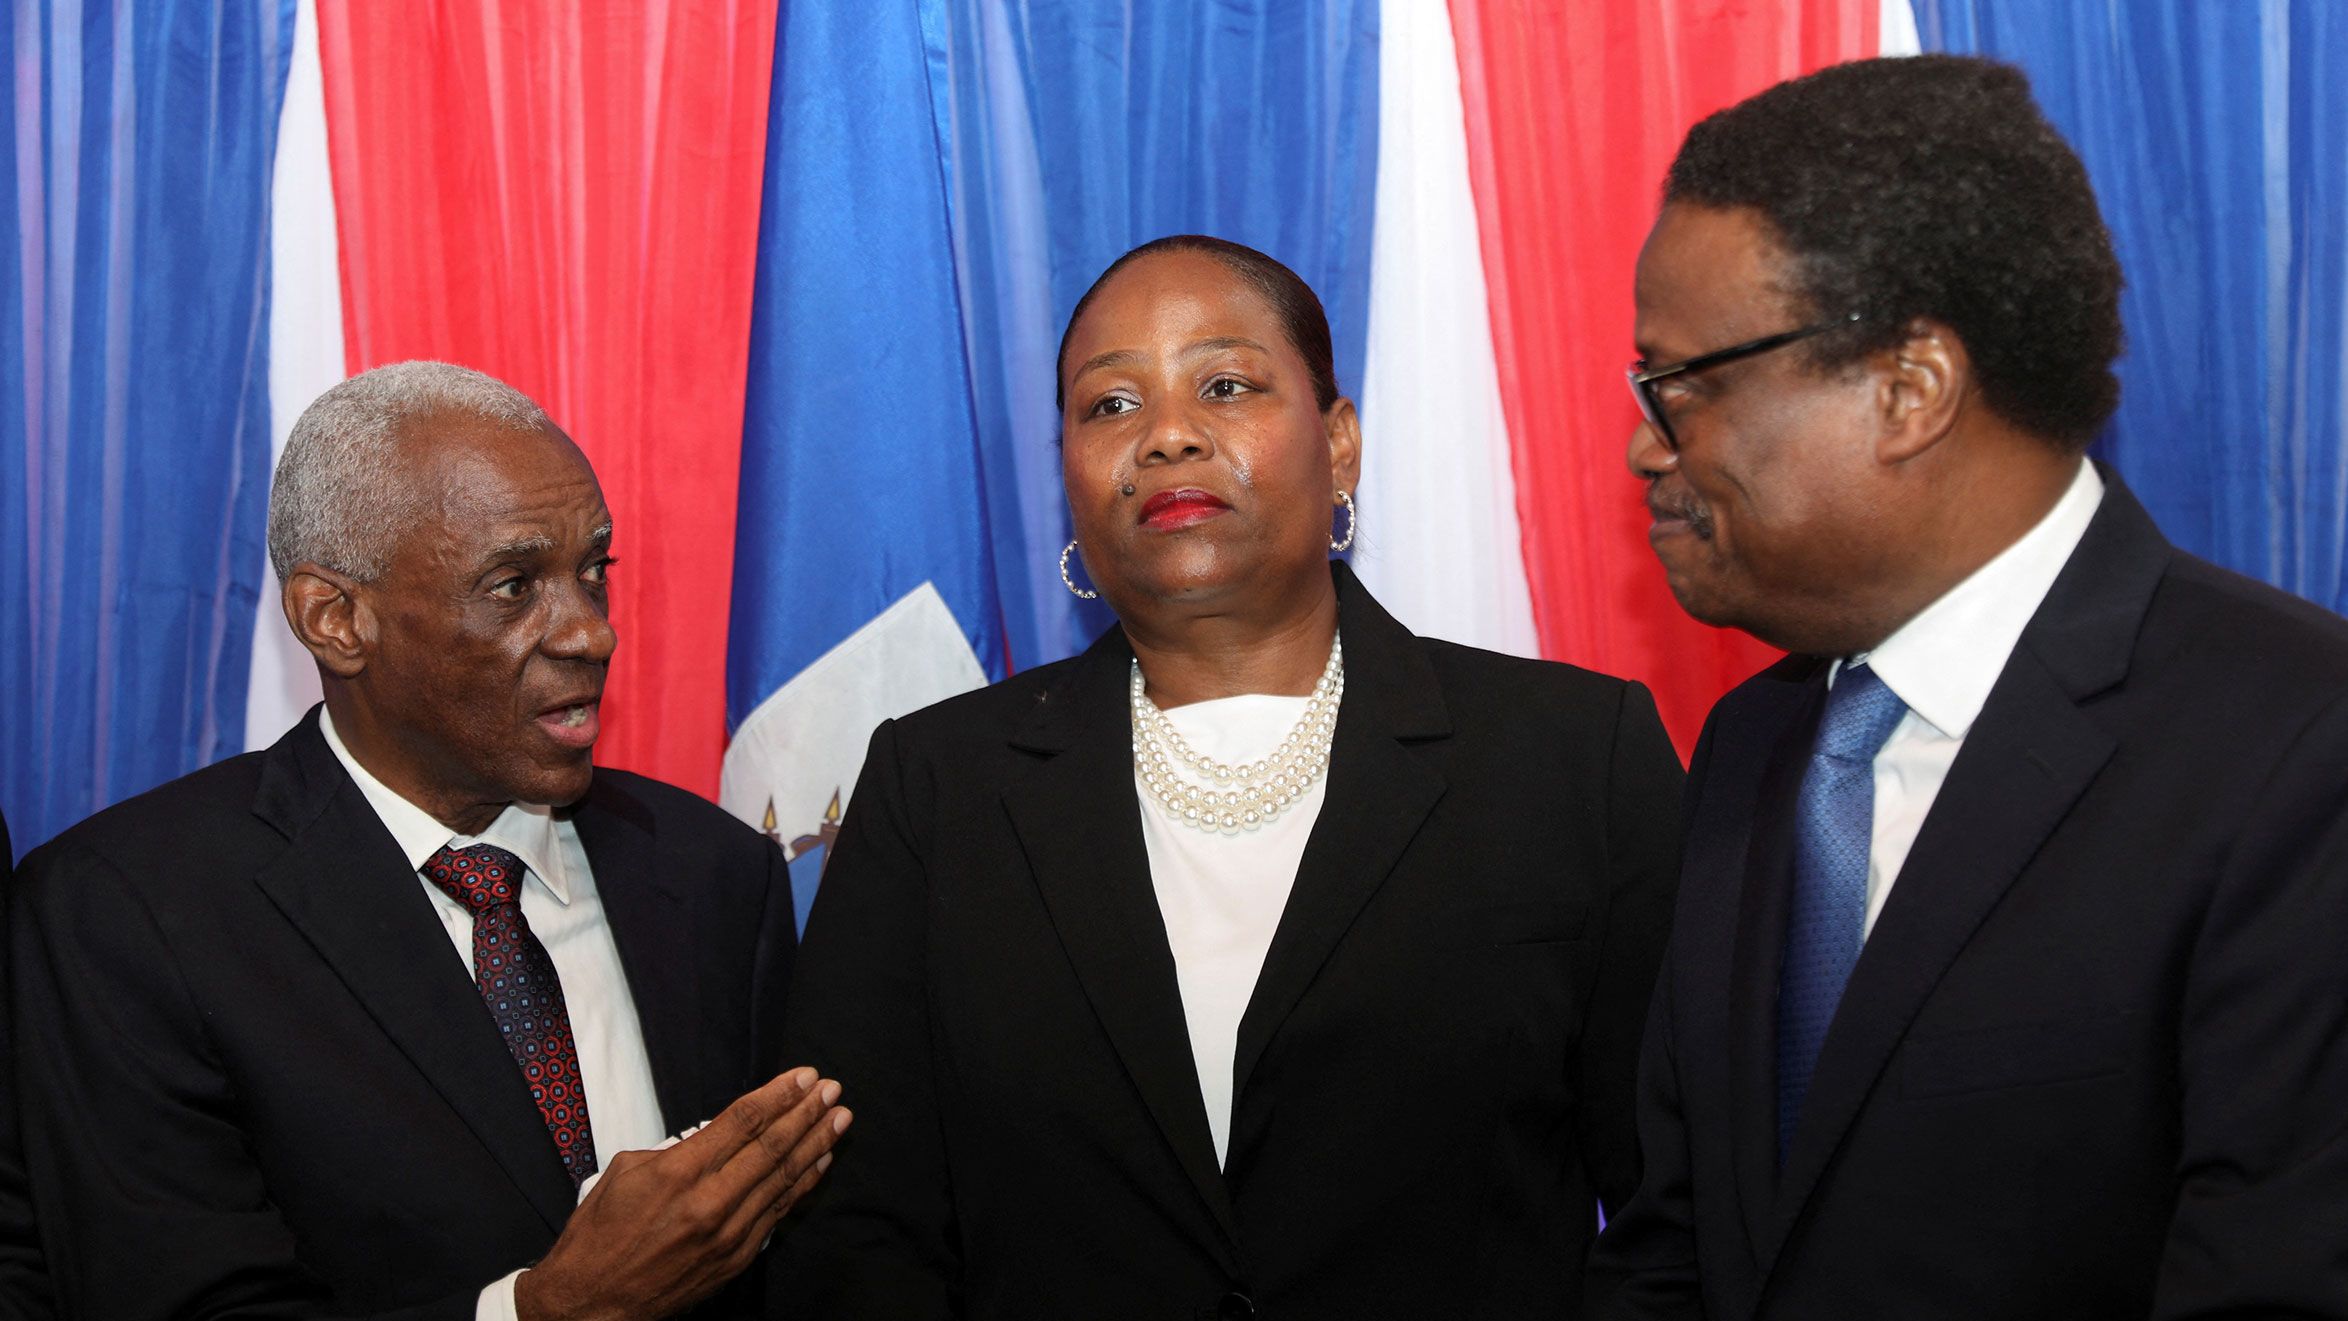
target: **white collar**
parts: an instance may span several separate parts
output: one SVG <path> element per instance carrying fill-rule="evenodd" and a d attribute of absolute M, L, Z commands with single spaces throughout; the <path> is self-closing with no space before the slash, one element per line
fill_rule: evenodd
<path fill-rule="evenodd" d="M 321 705 L 318 722 L 328 747 L 352 778 L 415 871 L 444 846 L 463 847 L 482 842 L 513 852 L 558 902 L 568 905 L 570 897 L 553 810 L 543 805 L 511 803 L 477 837 L 455 833 L 425 810 L 384 784 L 356 760 L 340 737 L 329 712 Z"/>
<path fill-rule="evenodd" d="M 2104 485 L 2091 463 L 2083 458 L 2072 483 L 2048 513 L 2027 533 L 1920 612 L 1869 653 L 1852 660 L 1865 662 L 1909 709 L 1948 738 L 1963 739 L 1978 716 L 2020 636 L 2086 532 L 2104 494 Z"/>

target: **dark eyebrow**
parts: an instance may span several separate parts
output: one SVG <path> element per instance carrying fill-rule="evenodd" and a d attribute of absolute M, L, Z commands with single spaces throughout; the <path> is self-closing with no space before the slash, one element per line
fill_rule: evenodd
<path fill-rule="evenodd" d="M 1185 347 L 1182 357 L 1189 358 L 1236 348 L 1268 353 L 1264 345 L 1249 338 L 1236 336 L 1220 336 L 1201 340 Z M 1125 364 L 1139 359 L 1140 354 L 1128 349 L 1119 349 L 1102 353 L 1084 361 L 1069 378 L 1073 381 L 1096 369 Z"/>

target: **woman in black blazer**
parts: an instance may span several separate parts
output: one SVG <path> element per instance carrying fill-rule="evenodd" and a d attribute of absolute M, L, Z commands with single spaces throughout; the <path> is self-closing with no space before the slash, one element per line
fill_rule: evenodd
<path fill-rule="evenodd" d="M 1599 1205 L 1627 1198 L 1638 1177 L 1632 1122 L 1633 1059 L 1672 904 L 1681 771 L 1644 689 L 1609 677 L 1413 637 L 1327 551 L 1349 543 L 1361 443 L 1353 404 L 1338 396 L 1321 305 L 1285 266 L 1237 244 L 1185 235 L 1143 246 L 1113 265 L 1078 305 L 1062 344 L 1063 468 L 1077 540 L 1066 557 L 1070 589 L 1104 595 L 1122 623 L 1082 654 L 880 727 L 809 923 L 789 999 L 789 1049 L 856 1093 L 860 1118 L 829 1178 L 782 1240 L 798 1317 L 1136 1318 L 1570 1317 Z"/>

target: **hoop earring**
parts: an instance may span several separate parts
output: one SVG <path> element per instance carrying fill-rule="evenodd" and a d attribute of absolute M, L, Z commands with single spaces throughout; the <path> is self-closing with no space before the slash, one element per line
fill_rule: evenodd
<path fill-rule="evenodd" d="M 1068 591 L 1080 599 L 1089 600 L 1096 599 L 1099 595 L 1098 591 L 1079 588 L 1073 581 L 1070 571 L 1070 555 L 1077 550 L 1078 542 L 1073 540 L 1063 548 L 1059 558 L 1059 573 Z"/>
<path fill-rule="evenodd" d="M 1347 530 L 1342 540 L 1332 538 L 1330 548 L 1332 552 L 1342 553 L 1350 548 L 1354 541 L 1358 525 L 1358 514 L 1350 493 L 1340 490 L 1335 498 L 1345 510 L 1348 516 Z"/>

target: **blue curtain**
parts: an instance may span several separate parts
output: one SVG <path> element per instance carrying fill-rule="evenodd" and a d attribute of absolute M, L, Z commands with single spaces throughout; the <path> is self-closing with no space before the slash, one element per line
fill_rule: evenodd
<path fill-rule="evenodd" d="M 2122 406 L 2097 451 L 2116 465 L 2171 538 L 2181 546 L 2336 610 L 2348 609 L 2343 557 L 2348 503 L 2348 386 L 2348 123 L 2340 93 L 2348 83 L 2348 7 L 2331 0 L 2118 4 L 2105 0 L 1918 0 L 1919 27 L 1925 48 L 1992 55 L 2024 67 L 2048 113 L 2085 159 L 2130 284 L 2122 302 L 2130 346 L 2120 365 Z"/>
<path fill-rule="evenodd" d="M 734 720 L 872 611 L 843 605 L 847 577 L 863 568 L 940 583 L 994 674 L 1069 654 L 1108 621 L 1063 593 L 1047 553 L 1066 539 L 1051 400 L 1057 336 L 1077 296 L 1105 264 L 1134 243 L 1176 230 L 1220 233 L 1271 251 L 1309 280 L 1330 307 L 1342 383 L 1358 386 L 1365 334 L 1377 110 L 1376 0 L 1220 0 L 1206 7 L 1049 0 L 788 0 L 781 13 L 728 689 Z M 293 30 L 295 0 L 43 0 L 0 25 L 13 110 L 0 175 L 0 799 L 21 848 L 101 806 L 234 750 L 240 739 L 268 472 L 265 376 L 269 173 Z M 2348 117 L 2348 6 L 2324 0 L 2120 5 L 2104 0 L 1916 0 L 1927 45 L 2015 59 L 2089 165 L 2131 279 L 2122 411 L 2101 445 L 2178 543 L 2337 609 L 2347 608 L 2348 428 Z"/>
<path fill-rule="evenodd" d="M 785 3 L 778 26 L 751 335 L 727 677 L 729 730 L 738 726 L 768 695 L 902 596 L 928 581 L 967 630 L 972 650 L 999 677 L 1002 648 L 991 567 L 968 553 L 984 541 L 981 459 L 975 444 L 929 68 L 937 31 L 915 0 L 862 6 Z"/>
<path fill-rule="evenodd" d="M 1067 539 L 1053 402 L 1057 340 L 1076 299 L 1107 264 L 1135 244 L 1173 232 L 1206 232 L 1252 244 L 1287 262 L 1320 293 L 1331 315 L 1340 382 L 1357 384 L 1364 354 L 1377 121 L 1376 0 L 1226 0 L 1216 5 L 1101 5 L 1085 0 L 881 0 L 855 8 L 799 0 L 782 5 L 753 326 L 728 669 L 728 721 L 735 726 L 782 684 L 914 586 L 934 583 L 990 676 L 1068 656 L 1111 621 L 1063 591 L 1052 555 Z"/>
<path fill-rule="evenodd" d="M 1089 0 L 931 0 L 943 37 L 929 68 L 948 172 L 958 285 L 989 507 L 989 530 L 1012 668 L 1024 668 L 1076 652 L 1111 621 L 1102 604 L 1081 605 L 1065 591 L 1049 554 L 1068 539 L 1058 460 L 1055 355 L 1061 330 L 1077 299 L 1109 262 L 1140 242 L 1178 232 L 1212 233 L 1260 248 L 1291 266 L 1318 292 L 1331 317 L 1340 384 L 1357 390 L 1365 351 L 1377 126 L 1377 5 L 1374 0 L 1229 0 L 1213 5 L 1102 5 Z"/>
<path fill-rule="evenodd" d="M 276 127 L 290 56 L 295 0 L 213 4 L 43 0 L 0 27 L 14 107 L 0 182 L 0 546 L 0 798 L 20 850 L 98 808 L 235 750 L 242 740 L 252 617 L 258 596 L 270 448 L 266 388 L 267 203 Z"/>

